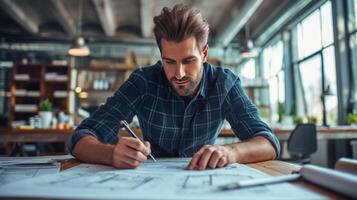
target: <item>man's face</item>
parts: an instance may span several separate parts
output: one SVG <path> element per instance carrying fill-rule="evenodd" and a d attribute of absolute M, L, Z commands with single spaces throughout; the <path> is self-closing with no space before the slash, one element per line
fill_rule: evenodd
<path fill-rule="evenodd" d="M 170 82 L 172 86 L 176 93 L 183 97 L 187 97 L 192 98 L 197 92 L 200 81 L 202 77 L 203 71 L 203 62 L 205 62 L 207 58 L 208 52 L 208 48 L 207 44 L 201 51 L 199 48 L 195 37 L 192 36 L 178 43 L 172 41 L 168 41 L 164 39 L 161 40 L 161 52 L 164 69 L 167 78 Z"/>

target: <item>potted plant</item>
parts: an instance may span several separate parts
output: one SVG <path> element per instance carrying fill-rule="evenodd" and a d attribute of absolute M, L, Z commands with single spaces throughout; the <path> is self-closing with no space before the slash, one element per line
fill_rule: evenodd
<path fill-rule="evenodd" d="M 308 116 L 307 118 L 307 122 L 312 124 L 316 124 L 317 122 L 317 118 L 314 116 Z"/>
<path fill-rule="evenodd" d="M 278 121 L 280 124 L 283 120 L 283 116 L 285 115 L 285 104 L 284 103 L 280 103 L 279 101 L 278 106 L 278 113 L 279 117 Z"/>
<path fill-rule="evenodd" d="M 293 116 L 293 122 L 296 126 L 296 124 L 300 124 L 303 123 L 304 120 L 303 117 L 299 116 Z"/>
<path fill-rule="evenodd" d="M 350 123 L 352 125 L 357 125 L 357 114 L 351 113 L 350 112 L 347 116 L 347 120 L 349 124 Z"/>
<path fill-rule="evenodd" d="M 295 104 L 292 104 L 290 108 L 290 110 L 289 114 L 284 116 L 283 119 L 283 124 L 286 125 L 290 126 L 294 125 L 293 118 L 296 114 L 296 109 Z"/>
<path fill-rule="evenodd" d="M 52 118 L 52 103 L 48 100 L 50 99 L 45 99 L 40 102 L 38 107 L 39 113 L 39 115 L 42 121 L 42 128 L 49 128 Z"/>

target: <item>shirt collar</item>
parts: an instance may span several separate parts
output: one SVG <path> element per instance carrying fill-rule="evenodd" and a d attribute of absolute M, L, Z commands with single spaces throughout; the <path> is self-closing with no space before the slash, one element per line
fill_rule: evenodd
<path fill-rule="evenodd" d="M 208 91 L 207 86 L 208 88 L 207 83 L 207 69 L 209 66 L 209 64 L 205 62 L 204 64 L 203 62 L 203 72 L 200 85 L 199 88 L 200 86 L 198 93 L 199 91 L 199 95 L 200 95 L 204 98 L 206 97 L 207 89 Z"/>

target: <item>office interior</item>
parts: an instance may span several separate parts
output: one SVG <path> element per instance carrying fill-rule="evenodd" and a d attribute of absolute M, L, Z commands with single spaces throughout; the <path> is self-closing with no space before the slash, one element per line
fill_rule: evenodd
<path fill-rule="evenodd" d="M 79 123 L 105 102 L 106 98 L 112 95 L 137 67 L 151 65 L 161 59 L 154 37 L 152 17 L 159 14 L 164 5 L 170 7 L 178 3 L 184 3 L 200 9 L 210 25 L 208 62 L 217 66 L 229 68 L 240 77 L 242 86 L 251 100 L 256 105 L 263 120 L 268 123 L 281 142 L 283 150 L 280 159 L 298 163 L 304 162 L 332 168 L 339 157 L 357 158 L 357 0 L 249 0 L 191 1 L 123 0 L 95 1 L 64 0 L 42 1 L 0 0 L 0 155 L 5 156 L 30 156 L 68 153 L 65 144 Z M 217 140 L 217 144 L 229 143 L 238 141 L 230 128 L 229 123 L 225 123 Z M 139 122 L 135 118 L 129 125 L 140 134 Z M 302 145 L 303 152 L 291 152 L 291 145 Z M 297 142 L 292 142 L 294 133 L 301 134 Z M 69 52 L 75 47 L 81 47 L 81 52 Z"/>

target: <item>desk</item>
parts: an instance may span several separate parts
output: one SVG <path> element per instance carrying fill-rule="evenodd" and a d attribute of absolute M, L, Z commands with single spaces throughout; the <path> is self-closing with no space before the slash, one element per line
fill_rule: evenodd
<path fill-rule="evenodd" d="M 357 127 L 347 126 L 337 126 L 335 127 L 318 127 L 317 130 L 317 137 L 319 140 L 340 139 L 357 139 Z M 273 132 L 275 133 L 279 140 L 288 140 L 290 134 L 293 130 L 293 128 L 272 128 Z M 222 130 L 220 134 L 221 137 L 236 137 L 231 129 L 225 129 L 227 130 Z"/>
<path fill-rule="evenodd" d="M 289 174 L 293 171 L 299 170 L 300 166 L 276 160 L 272 160 L 274 161 L 268 161 L 250 164 L 248 164 L 248 166 L 256 169 L 273 176 L 277 176 L 282 175 Z M 348 198 L 330 191 L 322 188 L 313 184 L 309 183 L 305 181 L 302 180 L 294 183 L 293 184 L 299 187 L 302 187 L 314 192 L 321 194 L 331 199 L 348 199 Z M 79 164 L 80 163 L 76 160 L 70 160 L 63 163 L 62 163 L 61 167 L 61 171 L 68 169 L 75 166 Z"/>
<path fill-rule="evenodd" d="M 56 130 L 46 129 L 24 130 L 2 130 L 0 133 L 0 142 L 64 142 L 68 141 L 72 134 L 74 130 Z M 317 128 L 317 135 L 318 139 L 324 140 L 331 139 L 357 139 L 357 127 L 343 126 L 337 126 L 339 127 L 321 128 Z M 292 128 L 273 128 L 273 131 L 277 136 L 279 140 L 286 140 L 289 138 Z M 236 137 L 231 129 L 223 129 L 218 137 Z M 138 136 L 142 136 L 142 131 L 138 128 L 134 128 L 133 130 Z M 120 133 L 126 134 L 126 130 L 121 130 Z"/>

